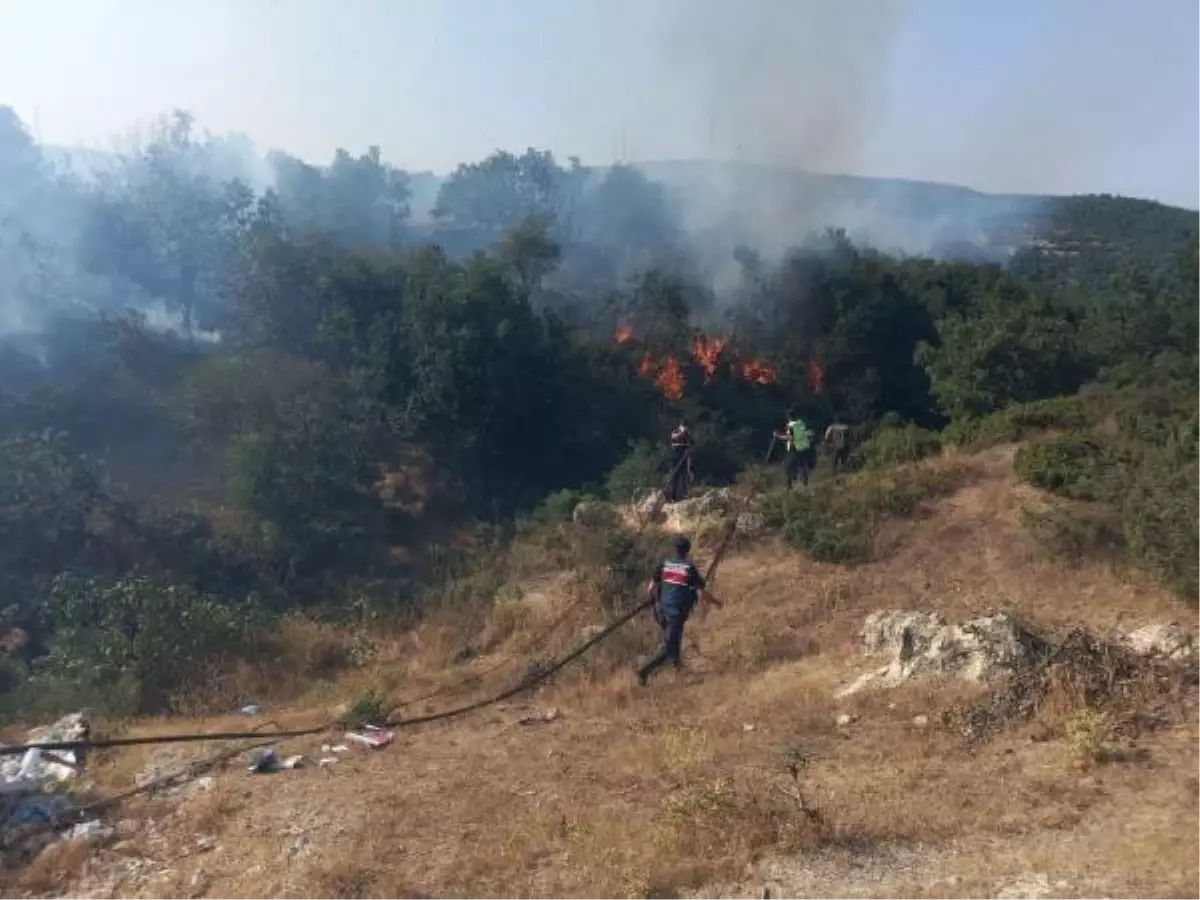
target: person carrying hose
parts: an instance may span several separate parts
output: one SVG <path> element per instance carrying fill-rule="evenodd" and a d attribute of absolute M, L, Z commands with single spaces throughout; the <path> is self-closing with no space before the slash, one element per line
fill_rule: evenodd
<path fill-rule="evenodd" d="M 682 418 L 670 434 L 671 456 L 671 471 L 667 496 L 672 503 L 685 499 L 692 476 L 691 455 L 694 439 L 686 418 Z"/>
<path fill-rule="evenodd" d="M 776 438 L 785 442 L 784 470 L 788 489 L 791 489 L 798 473 L 803 484 L 807 486 L 813 466 L 815 451 L 813 445 L 813 435 L 807 424 L 789 408 L 784 429 L 776 434 Z"/>
<path fill-rule="evenodd" d="M 681 535 L 674 542 L 674 553 L 661 561 L 655 569 L 648 587 L 650 594 L 655 597 L 654 610 L 655 618 L 661 630 L 661 643 L 658 651 L 636 671 L 639 685 L 646 686 L 650 675 L 668 660 L 678 669 L 682 667 L 682 644 L 685 623 L 697 604 L 706 585 L 704 576 L 689 558 L 691 544 L 688 538 Z"/>

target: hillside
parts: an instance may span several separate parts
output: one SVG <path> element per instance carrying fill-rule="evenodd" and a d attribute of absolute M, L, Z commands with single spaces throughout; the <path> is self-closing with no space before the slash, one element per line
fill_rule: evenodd
<path fill-rule="evenodd" d="M 1072 196 L 993 194 L 958 185 L 890 178 L 812 173 L 797 168 L 705 160 L 636 162 L 634 166 L 665 189 L 683 231 L 703 250 L 723 251 L 741 242 L 769 256 L 780 253 L 812 232 L 831 228 L 844 228 L 855 242 L 891 252 L 976 261 L 1007 262 L 1024 250 L 1016 265 L 1025 274 L 1052 274 L 1057 281 L 1103 287 L 1092 272 L 1098 267 L 1110 272 L 1114 258 L 1156 269 L 1166 268 L 1197 239 L 1198 212 L 1143 199 L 1099 194 Z M 428 227 L 441 188 L 451 176 L 425 172 L 407 173 L 411 217 L 419 233 Z M 238 173 L 258 189 L 274 180 L 265 162 L 252 158 L 251 149 L 230 139 L 233 148 L 217 159 L 226 178 Z M 98 150 L 44 147 L 48 163 L 86 176 L 115 163 L 112 155 Z M 608 166 L 583 166 L 583 178 L 597 184 L 610 172 Z"/>
<path fill-rule="evenodd" d="M 1036 273 L 1038 260 L 1050 259 L 1057 278 L 1097 286 L 1088 274 L 1101 261 L 1117 258 L 1159 267 L 1176 258 L 1197 239 L 1198 212 L 1143 199 L 1096 194 L 1075 196 L 991 194 L 960 185 L 851 175 L 831 175 L 773 166 L 698 160 L 694 161 L 646 161 L 633 164 L 652 181 L 663 184 L 685 230 L 702 242 L 745 244 L 769 255 L 781 252 L 810 232 L 829 228 L 844 228 L 854 242 L 892 252 L 977 261 L 1008 262 L 1022 250 L 1027 253 L 1018 263 L 1023 272 Z M 443 179 L 424 173 L 416 178 L 413 202 L 414 217 L 422 219 L 431 209 Z M 586 167 L 590 177 L 599 180 L 609 171 L 605 167 Z"/>
<path fill-rule="evenodd" d="M 724 896 L 1194 896 L 1198 880 L 1196 669 L 1137 663 L 1140 681 L 1113 690 L 1120 654 L 1107 658 L 1109 689 L 1083 696 L 1088 661 L 1062 664 L 1028 720 L 1000 716 L 990 740 L 968 742 L 952 712 L 966 708 L 999 710 L 1005 679 L 983 686 L 935 676 L 837 699 L 835 691 L 877 664 L 861 656 L 857 632 L 876 610 L 936 611 L 952 622 L 999 612 L 1011 613 L 1054 642 L 1079 625 L 1107 639 L 1144 623 L 1177 620 L 1194 632 L 1195 610 L 1137 574 L 1096 558 L 1069 565 L 1048 557 L 1025 523 L 1024 509 L 1046 509 L 1058 502 L 1016 479 L 1011 444 L 970 455 L 950 453 L 913 467 L 852 476 L 847 491 L 911 478 L 931 491 L 912 517 L 887 521 L 875 538 L 873 561 L 856 567 L 813 562 L 770 535 L 740 538 L 713 585 L 724 604 L 689 625 L 684 674 L 665 673 L 640 690 L 629 667 L 653 642 L 645 616 L 534 693 L 447 723 L 400 731 L 390 748 L 346 752 L 333 765 L 255 775 L 236 763 L 214 772 L 205 789 L 131 800 L 110 814 L 121 835 L 102 849 L 62 845 L 28 867 L 3 893 L 8 896 Z M 482 672 L 484 684 L 401 709 L 407 716 L 490 692 L 519 676 L 531 661 L 527 643 L 565 610 L 575 610 L 538 655 L 558 655 L 604 618 L 590 562 L 573 572 L 552 567 L 541 537 L 487 568 L 508 574 L 490 611 L 451 605 L 406 629 L 375 637 L 358 667 L 330 682 L 304 681 L 304 672 L 264 662 L 229 685 L 228 708 L 253 700 L 267 704 L 263 717 L 286 727 L 323 721 L 332 705 L 376 689 L 393 705 Z M 88 771 L 102 793 L 127 787 L 149 765 L 169 768 L 217 749 L 165 747 L 103 752 Z M 289 637 L 295 659 L 329 657 L 365 638 L 294 620 Z M 242 728 L 246 718 L 177 718 L 128 723 L 130 734 Z M 280 742 L 279 751 L 318 759 L 328 737 Z M 714 550 L 711 536 L 695 548 L 701 565 Z"/>

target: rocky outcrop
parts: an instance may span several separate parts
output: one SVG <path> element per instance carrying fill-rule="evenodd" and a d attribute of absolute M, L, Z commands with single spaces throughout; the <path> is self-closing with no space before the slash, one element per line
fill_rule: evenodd
<path fill-rule="evenodd" d="M 738 512 L 737 532 L 746 535 L 759 535 L 765 528 L 763 517 L 755 510 L 756 504 L 752 498 L 746 509 L 741 509 L 743 502 L 730 488 L 715 488 L 698 493 L 680 502 L 668 502 L 661 490 L 651 491 L 633 503 L 626 518 L 635 527 L 648 522 L 670 531 L 686 533 L 694 533 L 719 522 L 731 513 Z"/>
<path fill-rule="evenodd" d="M 1030 666 L 1049 650 L 1047 643 L 1012 617 L 1004 614 L 976 618 L 957 624 L 948 623 L 940 614 L 912 611 L 876 611 L 867 617 L 860 633 L 865 654 L 887 658 L 886 664 L 863 675 L 837 692 L 840 697 L 871 687 L 890 687 L 915 678 L 936 675 L 981 681 Z"/>
<path fill-rule="evenodd" d="M 1151 623 L 1138 628 L 1123 636 L 1122 643 L 1134 652 L 1144 656 L 1156 655 L 1175 660 L 1183 660 L 1196 653 L 1195 637 L 1175 623 Z"/>

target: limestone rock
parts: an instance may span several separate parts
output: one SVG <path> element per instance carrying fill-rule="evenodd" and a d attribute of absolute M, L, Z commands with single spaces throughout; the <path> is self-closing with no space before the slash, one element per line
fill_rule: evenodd
<path fill-rule="evenodd" d="M 1175 623 L 1150 623 L 1124 635 L 1123 642 L 1133 651 L 1143 656 L 1160 655 L 1170 659 L 1184 659 L 1194 653 L 1196 648 L 1194 638 Z"/>
<path fill-rule="evenodd" d="M 654 515 L 657 517 L 661 516 L 661 509 L 665 502 L 665 493 L 661 490 L 653 490 L 647 494 L 640 500 L 634 504 L 635 510 L 639 517 L 644 518 Z"/>
<path fill-rule="evenodd" d="M 733 499 L 728 488 L 716 488 L 696 495 L 678 502 L 665 504 L 664 509 L 668 516 L 682 520 L 697 520 L 726 514 L 731 508 Z"/>
<path fill-rule="evenodd" d="M 949 624 L 939 614 L 913 611 L 876 611 L 868 616 L 861 631 L 864 653 L 887 657 L 887 664 L 862 676 L 838 692 L 838 697 L 854 693 L 870 685 L 889 687 L 917 677 L 947 675 L 973 681 L 982 681 L 999 674 L 1007 674 L 1030 665 L 1049 648 L 1046 643 L 1010 616 L 1001 614 L 973 619 L 957 624 Z"/>
<path fill-rule="evenodd" d="M 736 526 L 736 532 L 749 537 L 753 537 L 761 534 L 765 529 L 765 520 L 762 514 L 751 510 L 740 514 L 737 519 Z"/>

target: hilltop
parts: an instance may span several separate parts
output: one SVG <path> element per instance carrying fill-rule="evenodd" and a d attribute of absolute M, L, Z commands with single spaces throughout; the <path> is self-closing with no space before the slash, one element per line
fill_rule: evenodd
<path fill-rule="evenodd" d="M 857 243 L 884 251 L 970 261 L 1010 263 L 1025 275 L 1050 274 L 1058 281 L 1093 288 L 1104 286 L 1096 271 L 1110 272 L 1122 263 L 1164 269 L 1197 240 L 1198 212 L 1145 199 L 1103 194 L 1077 195 L 996 194 L 954 184 L 894 178 L 813 173 L 800 168 L 708 160 L 648 161 L 630 164 L 664 189 L 684 231 L 706 249 L 725 254 L 739 242 L 767 255 L 776 255 L 814 231 L 840 227 Z M 421 229 L 429 227 L 440 190 L 452 175 L 411 171 L 406 174 L 412 220 Z M 44 149 L 48 162 L 86 176 L 114 164 L 114 155 L 101 150 L 49 147 Z M 232 151 L 219 161 L 226 176 L 238 173 L 259 190 L 274 181 L 269 166 L 238 143 L 243 159 Z M 581 166 L 585 179 L 598 184 L 612 169 L 605 166 Z"/>
<path fill-rule="evenodd" d="M 350 752 L 328 767 L 255 775 L 234 764 L 215 773 L 204 790 L 130 801 L 119 810 L 123 835 L 103 849 L 60 847 L 28 869 L 6 896 L 692 896 L 944 896 L 1188 896 L 1198 884 L 1196 673 L 1136 685 L 1134 693 L 1076 694 L 1086 670 L 1064 667 L 1028 718 L 1003 719 L 983 743 L 965 740 L 955 715 L 1003 692 L 1004 678 L 983 685 L 936 677 L 839 698 L 837 691 L 876 664 L 861 654 L 859 631 L 870 612 L 895 609 L 939 613 L 952 623 L 1004 611 L 1053 642 L 1080 626 L 1104 640 L 1150 621 L 1184 621 L 1194 637 L 1194 611 L 1141 577 L 1096 558 L 1068 566 L 1047 557 L 1023 519 L 1058 502 L 1015 477 L 1013 445 L 969 455 L 951 453 L 912 467 L 851 476 L 847 491 L 906 480 L 927 492 L 912 518 L 895 518 L 878 533 L 873 561 L 857 566 L 814 562 L 769 534 L 741 538 L 714 583 L 725 606 L 696 620 L 689 631 L 686 670 L 638 689 L 629 665 L 652 645 L 650 624 L 640 620 L 536 692 L 460 719 L 400 733 L 391 748 Z M 525 647 L 583 593 L 596 598 L 595 569 L 556 570 L 526 550 L 494 565 L 504 572 L 496 606 L 476 617 L 452 606 L 390 636 L 374 635 L 371 654 L 351 672 L 263 713 L 285 727 L 322 721 L 332 703 L 374 690 L 392 705 L 485 672 L 482 682 L 403 709 L 407 716 L 487 693 L 517 678 L 532 660 Z M 150 764 L 168 768 L 209 751 L 147 748 L 101 754 L 90 774 L 107 791 L 125 787 Z M 362 638 L 296 620 L 289 639 L 310 658 Z M 604 618 L 603 608 L 590 600 L 540 652 L 557 656 Z M 173 719 L 129 723 L 130 734 L 244 727 L 245 719 Z M 239 697 L 263 697 L 300 673 L 269 668 L 241 674 Z M 280 742 L 279 751 L 320 758 L 325 737 Z M 700 563 L 713 551 L 712 536 L 696 546 Z"/>
<path fill-rule="evenodd" d="M 768 254 L 779 253 L 803 235 L 826 228 L 844 228 L 854 242 L 882 250 L 949 259 L 1010 263 L 1031 275 L 1048 262 L 1063 281 L 1097 286 L 1091 271 L 1103 260 L 1166 266 L 1196 241 L 1198 212 L 1145 199 L 1099 194 L 1071 196 L 987 193 L 960 185 L 892 178 L 812 173 L 798 168 L 700 160 L 686 161 L 648 161 L 632 163 L 652 181 L 664 186 L 685 227 L 703 240 L 742 243 Z M 445 177 L 423 172 L 412 179 L 414 218 L 428 217 Z M 609 170 L 605 167 L 584 167 L 592 179 L 601 179 Z"/>

